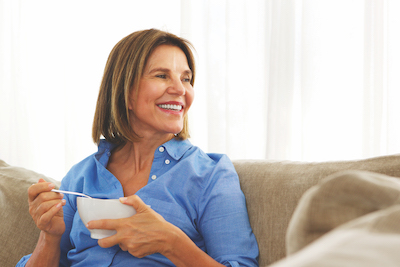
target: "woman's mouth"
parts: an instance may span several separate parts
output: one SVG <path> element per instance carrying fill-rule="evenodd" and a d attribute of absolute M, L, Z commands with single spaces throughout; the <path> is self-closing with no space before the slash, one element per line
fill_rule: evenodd
<path fill-rule="evenodd" d="M 161 104 L 156 106 L 160 107 L 162 109 L 176 111 L 181 111 L 183 107 L 182 105 L 170 104 Z"/>

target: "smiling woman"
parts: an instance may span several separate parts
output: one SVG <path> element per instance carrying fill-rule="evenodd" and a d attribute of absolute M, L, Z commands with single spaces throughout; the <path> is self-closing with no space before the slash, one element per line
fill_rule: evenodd
<path fill-rule="evenodd" d="M 78 214 L 76 196 L 68 194 L 63 196 L 51 191 L 55 186 L 42 180 L 28 189 L 30 213 L 37 226 L 41 231 L 38 244 L 33 253 L 22 258 L 17 266 L 35 266 L 39 263 L 49 266 L 122 266 L 136 265 L 159 266 L 258 266 L 258 245 L 250 225 L 244 195 L 240 188 L 238 176 L 232 163 L 226 155 L 211 153 L 207 154 L 188 141 L 187 115 L 194 98 L 195 64 L 189 42 L 170 33 L 154 29 L 133 32 L 120 41 L 110 53 L 100 88 L 93 125 L 93 140 L 98 146 L 98 151 L 74 166 L 62 181 L 61 190 L 76 192 L 102 199 L 119 199 L 121 203 L 132 206 L 137 213 L 129 218 L 93 220 L 84 224 Z M 115 230 L 114 235 L 97 240 L 92 239 L 88 229 Z"/>
<path fill-rule="evenodd" d="M 194 95 L 192 84 L 192 80 L 193 74 L 191 70 L 194 66 L 189 67 L 185 54 L 180 48 L 170 45 L 159 45 L 152 53 L 148 60 L 138 87 L 131 94 L 129 106 L 129 110 L 133 113 L 132 120 L 134 127 L 133 131 L 140 136 L 144 135 L 143 131 L 148 133 L 154 132 L 156 136 L 160 133 L 172 133 L 179 136 L 184 126 L 184 120 L 187 119 L 187 113 L 193 101 Z M 188 137 L 187 124 L 184 135 L 179 137 L 184 139 Z"/>
<path fill-rule="evenodd" d="M 134 121 L 139 123 L 137 116 L 148 116 L 153 115 L 153 119 L 159 123 L 170 124 L 173 117 L 154 117 L 158 109 L 157 105 L 164 104 L 177 104 L 183 107 L 182 111 L 178 112 L 182 120 L 181 129 L 175 129 L 174 134 L 179 134 L 180 139 L 185 139 L 189 137 L 187 113 L 193 100 L 193 87 L 195 76 L 194 58 L 190 48 L 191 44 L 187 42 L 178 42 L 178 39 L 162 37 L 164 33 L 154 30 L 154 39 L 142 37 L 144 43 L 139 43 L 138 36 L 143 33 L 139 32 L 129 35 L 120 41 L 112 50 L 106 65 L 105 72 L 101 85 L 93 126 L 93 140 L 98 143 L 102 135 L 111 142 L 118 145 L 122 144 L 128 141 L 139 141 L 142 133 L 137 133 L 138 127 L 132 128 L 130 124 Z M 145 66 L 141 65 L 144 61 L 149 63 Z M 168 92 L 170 96 L 161 96 Z M 159 99 L 152 99 L 156 94 Z M 165 55 L 166 51 L 171 52 Z M 146 88 L 145 91 L 139 88 Z M 146 129 L 141 127 L 141 131 Z M 170 103 L 167 101 L 176 101 Z M 173 114 L 172 110 L 169 114 Z"/>

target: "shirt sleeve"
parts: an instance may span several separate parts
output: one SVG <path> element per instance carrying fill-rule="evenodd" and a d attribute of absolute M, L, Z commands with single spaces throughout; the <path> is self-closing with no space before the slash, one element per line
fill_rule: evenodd
<path fill-rule="evenodd" d="M 24 267 L 31 256 L 33 254 L 28 254 L 30 255 L 27 255 L 20 259 L 20 260 L 16 265 L 16 267 Z"/>
<path fill-rule="evenodd" d="M 199 203 L 199 229 L 205 241 L 206 252 L 217 261 L 227 266 L 258 266 L 258 256 L 259 252 L 257 242 L 250 225 L 244 195 L 240 188 L 238 176 L 231 161 L 225 156 L 219 160 L 212 173 Z"/>
<path fill-rule="evenodd" d="M 64 219 L 65 225 L 66 228 L 61 240 L 60 245 L 61 252 L 60 253 L 60 266 L 70 266 L 70 264 L 67 257 L 68 251 L 70 251 L 73 247 L 70 240 L 70 234 L 73 222 L 74 217 L 76 212 L 76 208 L 74 208 L 74 203 L 71 198 L 71 195 L 65 194 L 64 195 L 64 199 L 66 200 L 66 204 L 63 208 Z M 67 190 L 71 191 L 68 185 L 69 180 L 68 177 L 68 173 L 67 175 L 62 181 L 60 188 L 62 190 Z"/>

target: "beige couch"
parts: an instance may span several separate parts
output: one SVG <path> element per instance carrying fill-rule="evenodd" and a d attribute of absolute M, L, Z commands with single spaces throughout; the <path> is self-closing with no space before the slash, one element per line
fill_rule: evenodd
<path fill-rule="evenodd" d="M 267 266 L 285 257 L 286 253 L 285 237 L 289 223 L 302 195 L 321 180 L 334 173 L 345 170 L 363 170 L 375 172 L 397 177 L 400 177 L 400 155 L 387 156 L 353 161 L 328 162 L 314 163 L 277 161 L 259 160 L 245 160 L 233 161 L 240 178 L 242 189 L 246 197 L 251 225 L 258 241 L 260 249 L 260 266 Z M 0 160 L 0 222 L 1 226 L 0 237 L 1 242 L 0 249 L 0 267 L 15 266 L 16 262 L 24 255 L 32 251 L 38 237 L 38 232 L 28 212 L 27 199 L 27 188 L 41 177 L 54 181 L 34 172 L 23 168 L 11 166 Z M 293 262 L 288 264 L 278 262 L 284 266 L 292 266 Z"/>

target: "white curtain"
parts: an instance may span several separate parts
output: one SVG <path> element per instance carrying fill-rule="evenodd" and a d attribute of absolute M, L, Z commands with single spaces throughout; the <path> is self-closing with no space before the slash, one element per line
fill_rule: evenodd
<path fill-rule="evenodd" d="M 10 164 L 24 166 L 60 180 L 71 166 L 96 150 L 90 138 L 91 125 L 98 89 L 106 59 L 112 47 L 119 39 L 136 30 L 154 27 L 172 32 L 190 40 L 196 48 L 198 72 L 195 87 L 195 100 L 190 113 L 191 141 L 206 151 L 226 153 L 233 159 L 265 159 L 314 161 L 364 158 L 400 152 L 400 107 L 397 103 L 400 98 L 400 17 L 400 2 L 396 0 L 176 0 L 57 1 L 0 0 L 0 158 Z"/>
<path fill-rule="evenodd" d="M 400 152 L 400 107 L 397 103 L 400 99 L 400 51 L 400 20 L 398 15 L 400 11 L 400 2 L 396 0 L 310 0 L 199 1 L 185 1 L 182 32 L 194 41 L 198 51 L 203 75 L 195 92 L 201 95 L 196 107 L 194 139 L 203 141 L 202 147 L 226 153 L 235 159 L 246 158 L 258 158 L 312 161 L 357 159 Z"/>
<path fill-rule="evenodd" d="M 27 0 L 0 0 L 0 158 L 10 164 L 29 168 L 59 180 L 64 176 L 71 166 L 97 150 L 91 139 L 91 127 L 98 91 L 107 57 L 113 46 L 123 37 L 134 31 L 153 27 L 167 30 L 176 34 L 180 33 L 180 0 L 162 1 L 121 0 L 111 1 L 106 0 L 64 1 L 42 0 L 33 1 Z"/>

